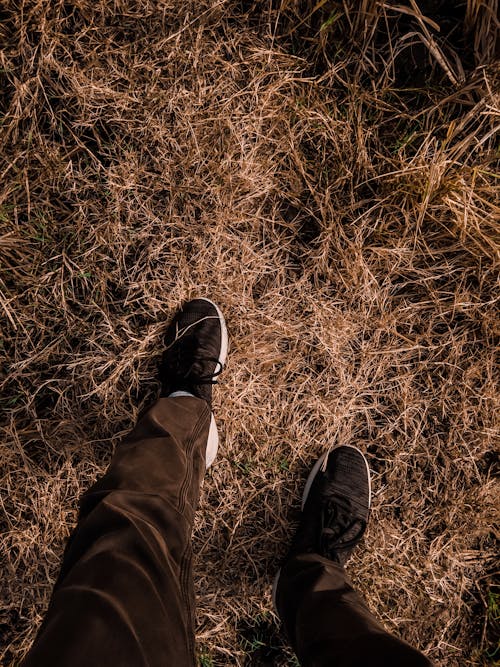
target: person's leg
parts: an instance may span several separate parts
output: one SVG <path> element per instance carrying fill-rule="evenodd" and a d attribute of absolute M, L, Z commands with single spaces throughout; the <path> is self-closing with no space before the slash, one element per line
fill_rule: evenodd
<path fill-rule="evenodd" d="M 429 667 L 432 663 L 422 654 L 403 641 L 388 633 L 369 611 L 360 595 L 354 590 L 342 566 L 318 555 L 305 554 L 291 559 L 281 571 L 277 596 L 277 606 L 292 645 L 303 667 L 367 667 Z"/>
<path fill-rule="evenodd" d="M 275 605 L 291 643 L 303 667 L 402 667 L 431 667 L 432 663 L 422 653 L 386 631 L 368 609 L 362 598 L 353 588 L 344 570 L 344 564 L 363 535 L 369 515 L 370 499 L 370 484 L 368 467 L 362 453 L 352 447 L 340 447 L 318 461 L 309 478 L 304 495 L 302 517 L 289 554 L 277 578 L 274 594 Z"/>
<path fill-rule="evenodd" d="M 227 336 L 222 316 L 216 307 L 206 300 L 196 300 L 187 304 L 174 320 L 167 334 L 167 346 L 161 371 L 164 395 L 142 417 L 130 435 L 118 446 L 107 473 L 82 498 L 79 522 L 68 544 L 46 617 L 22 667 L 49 666 L 164 667 L 168 665 L 191 667 L 195 664 L 193 623 L 194 603 L 191 570 L 191 533 L 201 480 L 206 466 L 215 456 L 217 441 L 211 410 L 211 385 L 224 363 L 227 350 Z"/>

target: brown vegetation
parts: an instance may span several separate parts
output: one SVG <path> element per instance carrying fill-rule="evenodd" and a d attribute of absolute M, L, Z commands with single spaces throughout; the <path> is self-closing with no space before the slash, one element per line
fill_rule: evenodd
<path fill-rule="evenodd" d="M 10 667 L 24 654 L 43 615 L 68 534 L 74 525 L 78 497 L 104 469 L 116 444 L 157 391 L 156 370 L 167 321 L 182 301 L 194 295 L 210 295 L 226 313 L 232 344 L 229 364 L 215 401 L 222 442 L 220 456 L 205 480 L 195 536 L 199 647 L 202 665 L 294 664 L 272 612 L 269 587 L 296 520 L 301 486 L 310 464 L 330 445 L 352 442 L 367 452 L 373 473 L 374 507 L 367 538 L 348 566 L 355 581 L 385 624 L 447 667 L 493 663 L 492 596 L 498 526 L 498 451 L 495 447 L 495 337 L 498 333 L 498 70 L 495 63 L 498 0 L 383 2 L 379 0 L 244 2 L 229 0 L 8 0 L 0 6 L 0 304 L 3 317 L 1 335 L 1 552 L 0 660 Z"/>

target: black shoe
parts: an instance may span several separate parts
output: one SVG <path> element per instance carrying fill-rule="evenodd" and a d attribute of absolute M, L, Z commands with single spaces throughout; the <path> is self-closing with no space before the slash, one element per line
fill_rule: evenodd
<path fill-rule="evenodd" d="M 228 345 L 228 336 L 224 318 L 218 307 L 210 300 L 203 298 L 197 298 L 186 303 L 175 316 L 167 331 L 165 338 L 165 348 L 159 370 L 160 380 L 162 384 L 161 396 L 167 396 L 175 392 L 186 392 L 206 401 L 211 408 L 212 401 L 212 387 L 216 382 L 216 378 L 223 370 L 227 355 Z"/>
<path fill-rule="evenodd" d="M 294 537 L 288 557 L 305 553 L 316 553 L 344 566 L 366 530 L 371 502 L 371 488 L 368 464 L 363 454 L 357 448 L 350 446 L 341 446 L 332 450 L 317 461 L 308 478 L 303 495 L 301 521 Z"/>

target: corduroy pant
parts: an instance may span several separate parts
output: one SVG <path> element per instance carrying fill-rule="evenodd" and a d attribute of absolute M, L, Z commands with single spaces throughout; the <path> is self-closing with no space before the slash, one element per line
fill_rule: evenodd
<path fill-rule="evenodd" d="M 200 398 L 184 397 L 160 398 L 139 421 L 133 431 L 118 447 L 107 472 L 82 498 L 78 525 L 69 541 L 47 614 L 23 667 L 192 667 L 196 664 L 194 641 L 194 595 L 192 583 L 191 534 L 201 481 L 205 470 L 205 454 L 210 422 L 210 410 Z M 430 661 L 406 643 L 388 634 L 372 615 L 348 581 L 343 568 L 319 556 L 303 555 L 290 560 L 282 570 L 277 592 L 278 609 L 293 647 L 303 666 L 356 667 L 378 666 L 429 667 Z"/>

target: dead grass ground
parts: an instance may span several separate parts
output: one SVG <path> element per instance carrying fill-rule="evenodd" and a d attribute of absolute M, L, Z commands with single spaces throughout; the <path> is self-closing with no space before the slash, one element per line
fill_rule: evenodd
<path fill-rule="evenodd" d="M 194 295 L 211 295 L 226 312 L 232 343 L 231 358 L 215 403 L 224 446 L 205 482 L 194 541 L 197 554 L 198 638 L 201 665 L 294 664 L 271 611 L 270 584 L 294 526 L 303 479 L 313 460 L 333 443 L 353 443 L 367 452 L 374 475 L 374 509 L 364 549 L 358 550 L 349 568 L 357 585 L 386 625 L 427 652 L 441 666 L 498 664 L 494 656 L 495 540 L 498 535 L 498 450 L 495 446 L 495 346 L 498 288 L 498 72 L 494 62 L 497 1 L 456 3 L 454 12 L 443 11 L 443 3 L 412 1 L 393 9 L 381 2 L 239 3 L 228 0 L 57 0 L 9 0 L 1 5 L 0 46 L 1 90 L 0 275 L 2 384 L 1 489 L 2 532 L 1 661 L 14 666 L 27 649 L 45 610 L 67 536 L 74 525 L 78 497 L 105 468 L 113 448 L 158 389 L 155 374 L 167 321 L 182 301 Z"/>

